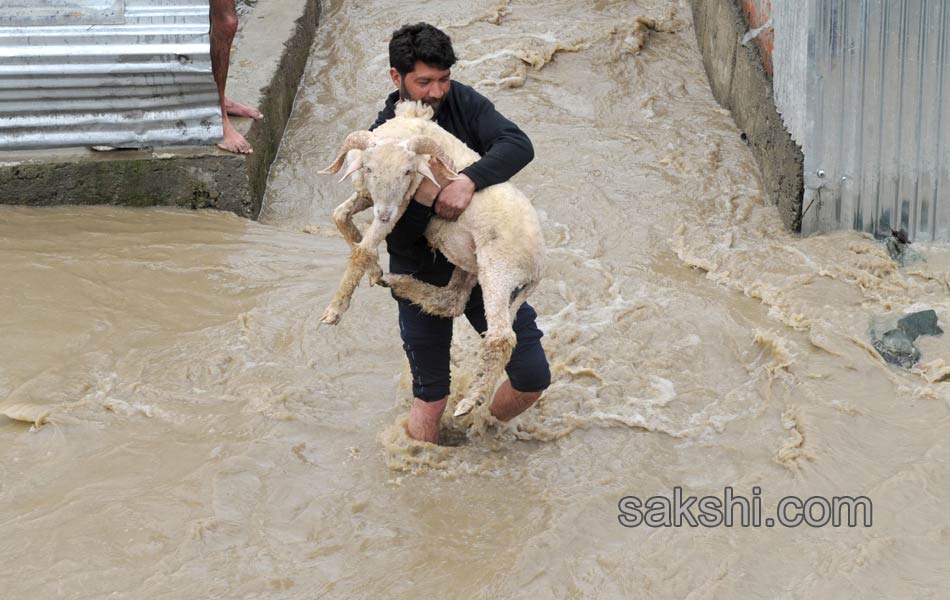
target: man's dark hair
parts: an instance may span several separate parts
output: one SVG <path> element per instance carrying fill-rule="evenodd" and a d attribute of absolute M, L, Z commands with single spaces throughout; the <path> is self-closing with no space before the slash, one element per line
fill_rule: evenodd
<path fill-rule="evenodd" d="M 421 61 L 426 64 L 441 70 L 449 70 L 456 61 L 456 57 L 449 36 L 435 27 L 423 22 L 412 25 L 405 25 L 394 33 L 389 44 L 390 66 L 394 68 L 403 76 L 413 71 L 416 62 Z"/>

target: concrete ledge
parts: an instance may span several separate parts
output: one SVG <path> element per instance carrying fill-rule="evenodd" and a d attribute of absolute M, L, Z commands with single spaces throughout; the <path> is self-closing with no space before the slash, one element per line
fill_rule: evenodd
<path fill-rule="evenodd" d="M 258 107 L 265 116 L 263 120 L 235 119 L 234 124 L 255 148 L 253 155 L 241 156 L 222 151 L 213 146 L 183 146 L 156 148 L 151 150 L 123 150 L 100 153 L 83 148 L 17 152 L 0 152 L 0 203 L 42 206 L 66 204 L 113 204 L 135 206 L 162 205 L 229 210 L 242 216 L 256 218 L 260 212 L 267 176 L 288 119 L 313 40 L 319 15 L 319 0 L 270 0 L 259 4 L 252 13 L 244 17 L 232 53 L 227 92 L 229 97 Z"/>
<path fill-rule="evenodd" d="M 801 148 L 792 140 L 775 106 L 771 81 L 766 73 L 758 50 L 754 43 L 744 47 L 739 41 L 749 28 L 736 0 L 690 0 L 698 43 L 714 96 L 721 105 L 731 111 L 739 128 L 745 133 L 762 176 L 767 195 L 772 203 L 777 205 L 784 225 L 791 230 L 800 232 L 802 211 L 804 160 Z"/>

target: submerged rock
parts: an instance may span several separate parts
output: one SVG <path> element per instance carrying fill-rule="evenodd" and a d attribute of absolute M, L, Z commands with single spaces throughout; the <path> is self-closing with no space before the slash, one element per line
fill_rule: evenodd
<path fill-rule="evenodd" d="M 909 314 L 900 319 L 897 326 L 913 341 L 917 339 L 920 335 L 941 335 L 943 331 L 938 324 L 938 318 L 934 310 L 931 309 Z"/>
<path fill-rule="evenodd" d="M 872 331 L 872 345 L 887 362 L 905 368 L 913 367 L 919 360 L 921 355 L 919 350 L 914 346 L 913 341 L 903 330 L 896 328 L 887 331 L 878 337 Z"/>
<path fill-rule="evenodd" d="M 876 319 L 869 332 L 873 346 L 888 363 L 907 368 L 914 366 L 921 359 L 921 353 L 913 342 L 921 335 L 938 335 L 944 332 L 937 324 L 937 316 L 934 310 L 925 310 L 903 316 L 898 320 L 896 328 L 884 324 L 885 320 L 893 325 L 893 319 Z"/>
<path fill-rule="evenodd" d="M 911 244 L 905 232 L 899 230 L 883 240 L 888 252 L 892 259 L 901 266 L 923 260 L 923 257 L 915 249 L 911 248 Z"/>

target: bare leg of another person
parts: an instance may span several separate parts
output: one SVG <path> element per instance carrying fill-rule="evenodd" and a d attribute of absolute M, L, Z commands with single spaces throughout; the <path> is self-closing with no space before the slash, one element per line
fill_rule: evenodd
<path fill-rule="evenodd" d="M 218 90 L 221 105 L 224 140 L 217 146 L 227 151 L 245 154 L 252 153 L 253 149 L 244 137 L 235 130 L 228 117 L 227 101 L 225 95 L 225 89 L 228 72 L 231 46 L 237 30 L 238 23 L 234 0 L 210 0 L 210 19 L 211 23 L 210 38 L 211 58 L 213 74 Z"/>

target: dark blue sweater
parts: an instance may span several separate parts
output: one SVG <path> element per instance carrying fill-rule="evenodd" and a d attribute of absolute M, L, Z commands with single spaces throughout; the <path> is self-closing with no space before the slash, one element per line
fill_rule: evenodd
<path fill-rule="evenodd" d="M 535 157 L 532 145 L 526 134 L 497 111 L 492 102 L 470 87 L 452 80 L 448 93 L 442 103 L 435 122 L 457 137 L 482 158 L 461 171 L 474 181 L 476 191 L 509 180 Z M 407 209 L 387 238 L 387 248 L 390 255 L 390 273 L 411 274 L 423 281 L 440 286 L 446 286 L 455 267 L 440 252 L 432 250 L 423 236 L 429 221 L 434 213 L 432 209 L 411 199 Z M 395 116 L 395 106 L 399 99 L 399 91 L 388 95 L 384 108 L 370 129 L 374 129 Z"/>

